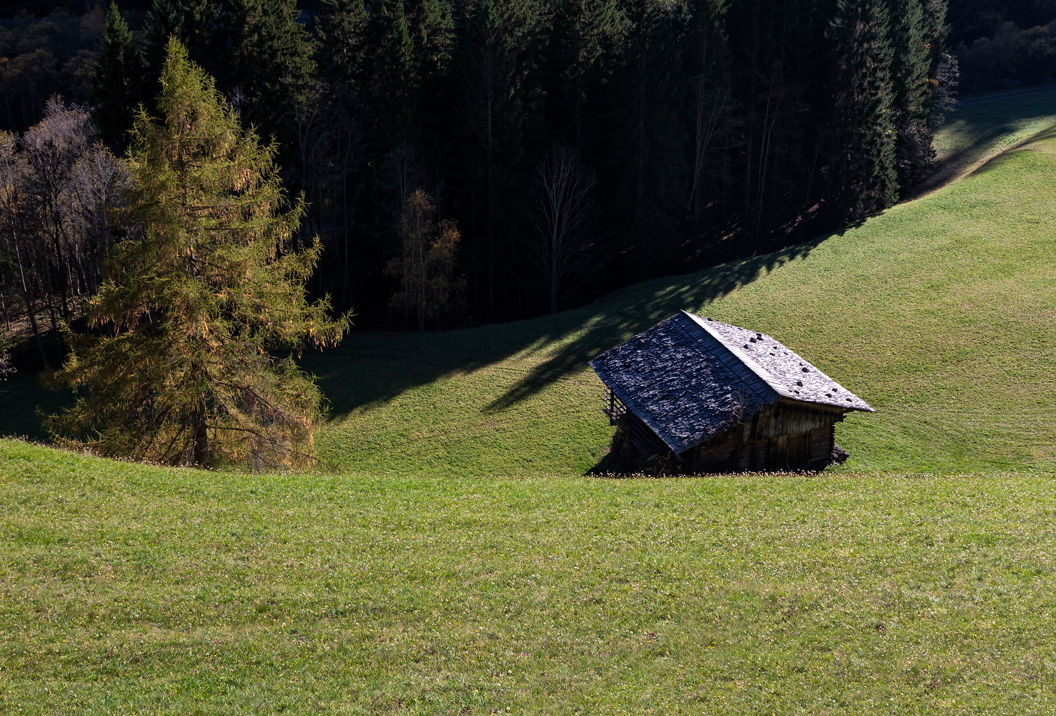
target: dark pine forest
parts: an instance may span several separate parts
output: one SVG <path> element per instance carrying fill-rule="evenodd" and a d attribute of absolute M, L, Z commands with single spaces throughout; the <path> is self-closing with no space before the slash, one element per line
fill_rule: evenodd
<path fill-rule="evenodd" d="M 1056 3 L 1041 0 L 999 3 L 935 0 L 325 0 L 298 4 L 284 0 L 130 0 L 108 7 L 42 2 L 0 4 L 3 159 L 10 175 L 26 182 L 21 198 L 6 196 L 3 297 L 5 313 L 27 305 L 61 316 L 76 311 L 76 298 L 94 290 L 106 248 L 123 235 L 82 197 L 78 222 L 65 218 L 61 190 L 48 205 L 49 179 L 37 169 L 49 132 L 62 134 L 65 154 L 49 171 L 61 179 L 90 154 L 115 177 L 102 193 L 88 174 L 71 180 L 98 203 L 120 203 L 121 163 L 138 106 L 151 115 L 167 38 L 176 36 L 258 135 L 275 140 L 290 201 L 302 192 L 309 206 L 299 233 L 303 245 L 320 236 L 325 253 L 309 285 L 313 295 L 330 294 L 335 310 L 354 309 L 357 327 L 452 327 L 542 314 L 583 303 L 628 283 L 691 270 L 801 242 L 878 212 L 908 193 L 933 161 L 932 134 L 953 105 L 959 63 L 967 68 L 960 84 L 987 90 L 1023 73 L 997 58 L 992 47 L 1028 34 L 1036 55 L 1056 59 L 1045 47 Z M 1047 81 L 1036 60 L 1029 81 Z"/>

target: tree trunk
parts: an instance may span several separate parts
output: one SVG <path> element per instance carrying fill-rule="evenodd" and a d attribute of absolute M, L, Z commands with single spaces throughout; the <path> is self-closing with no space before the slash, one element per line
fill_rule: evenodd
<path fill-rule="evenodd" d="M 487 171 L 487 198 L 486 231 L 488 251 L 487 277 L 488 291 L 488 308 L 489 316 L 494 317 L 496 309 L 495 294 L 495 242 L 493 220 L 495 191 L 494 186 L 494 168 L 492 122 L 492 107 L 491 88 L 489 82 L 487 105 Z"/>
<path fill-rule="evenodd" d="M 16 238 L 14 242 L 16 253 L 16 259 L 20 274 L 22 291 L 34 337 L 38 347 L 43 364 L 46 369 L 50 367 L 47 359 L 35 314 L 35 308 L 32 301 L 25 274 L 20 244 Z"/>
<path fill-rule="evenodd" d="M 427 307 L 426 285 L 428 268 L 425 256 L 427 237 L 425 222 L 419 219 L 417 237 L 417 248 L 418 298 L 418 330 L 424 333 Z"/>
<path fill-rule="evenodd" d="M 208 428 L 204 406 L 199 406 L 192 417 L 194 433 L 194 457 L 193 461 L 195 466 L 201 467 L 207 464 L 209 457 L 209 449 Z"/>

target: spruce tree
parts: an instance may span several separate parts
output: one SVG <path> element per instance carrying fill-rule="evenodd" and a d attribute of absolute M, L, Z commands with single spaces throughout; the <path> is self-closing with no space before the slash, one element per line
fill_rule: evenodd
<path fill-rule="evenodd" d="M 941 112 L 953 108 L 953 90 L 956 86 L 959 73 L 956 58 L 947 52 L 948 38 L 950 27 L 946 24 L 947 0 L 921 0 L 923 9 L 924 33 L 929 60 L 928 80 L 929 90 L 926 101 L 929 125 L 932 130 L 943 121 Z"/>
<path fill-rule="evenodd" d="M 373 106 L 378 138 L 382 141 L 382 152 L 389 152 L 395 144 L 401 151 L 419 150 L 419 141 L 424 131 L 435 130 L 438 115 L 451 113 L 454 107 L 449 91 L 451 66 L 455 40 L 451 5 L 437 0 L 381 0 L 371 8 L 369 25 L 367 54 L 373 63 L 373 82 L 367 86 Z"/>
<path fill-rule="evenodd" d="M 911 184 L 932 158 L 931 133 L 929 124 L 928 89 L 928 76 L 931 65 L 930 47 L 927 41 L 924 9 L 920 0 L 891 0 L 893 52 L 892 61 L 893 109 L 897 135 L 897 158 L 899 182 L 903 188 Z"/>
<path fill-rule="evenodd" d="M 689 188 L 683 109 L 687 84 L 683 69 L 682 17 L 675 8 L 646 0 L 628 3 L 628 16 L 634 27 L 627 40 L 626 64 L 614 79 L 619 90 L 614 150 L 611 156 L 620 158 L 609 170 L 619 179 L 614 196 L 617 205 L 610 209 L 622 218 L 624 235 L 631 243 L 636 280 L 659 274 L 673 261 L 683 228 L 684 204 Z"/>
<path fill-rule="evenodd" d="M 359 173 L 366 165 L 364 131 L 371 123 L 364 110 L 367 104 L 364 99 L 370 71 L 366 61 L 366 34 L 368 18 L 364 4 L 356 0 L 325 0 L 326 13 L 318 18 L 316 26 L 316 55 L 321 82 L 329 89 L 325 97 L 328 123 L 324 124 L 330 140 L 327 155 L 332 173 L 326 185 L 331 189 L 330 206 L 333 212 L 334 244 L 339 250 L 342 264 L 332 262 L 342 287 L 338 302 L 343 306 L 352 305 L 353 273 L 366 269 L 367 261 L 352 262 L 352 255 L 360 250 L 353 228 L 357 223 L 354 218 L 355 200 L 360 190 Z"/>
<path fill-rule="evenodd" d="M 316 25 L 317 40 L 316 49 L 321 78 L 325 81 L 332 91 L 344 98 L 350 99 L 362 93 L 369 81 L 370 69 L 367 65 L 366 50 L 366 36 L 369 19 L 364 3 L 357 0 L 324 0 L 325 12 L 319 18 Z"/>
<path fill-rule="evenodd" d="M 844 220 L 856 220 L 887 207 L 897 199 L 899 188 L 896 167 L 896 151 L 891 68 L 893 51 L 890 39 L 889 15 L 884 0 L 839 0 L 829 34 L 836 55 L 834 65 L 835 85 L 833 94 L 836 102 L 834 121 L 835 144 L 829 171 L 837 212 Z"/>
<path fill-rule="evenodd" d="M 166 61 L 169 38 L 175 37 L 184 45 L 191 59 L 213 76 L 223 79 L 223 75 L 230 71 L 228 54 L 230 11 L 230 3 L 226 0 L 153 0 L 146 22 L 145 31 L 145 55 L 149 76 L 153 78 L 160 76 L 162 65 Z M 156 90 L 156 85 L 147 92 L 152 95 Z"/>
<path fill-rule="evenodd" d="M 135 122 L 130 163 L 135 187 L 121 216 L 131 237 L 114 247 L 102 291 L 90 301 L 88 316 L 92 334 L 73 337 L 73 351 L 56 379 L 80 393 L 77 403 L 48 423 L 55 436 L 105 454 L 158 462 L 202 466 L 231 461 L 263 466 L 299 464 L 310 458 L 313 431 L 320 421 L 320 393 L 292 359 L 275 359 L 268 351 L 275 348 L 299 349 L 305 336 L 319 346 L 339 340 L 348 320 L 328 318 L 328 301 L 307 302 L 303 285 L 319 259 L 319 241 L 303 252 L 292 252 L 291 240 L 305 208 L 301 200 L 283 213 L 286 201 L 274 159 L 275 145 L 262 146 L 252 130 L 243 130 L 233 109 L 222 99 L 211 78 L 189 60 L 181 43 L 171 40 L 161 78 L 160 121 L 141 111 Z"/>
<path fill-rule="evenodd" d="M 311 38 L 303 26 L 295 22 L 299 13 L 293 0 L 234 0 L 233 47 L 228 83 L 232 87 L 238 87 L 246 103 L 239 109 L 243 118 L 257 126 L 264 136 L 273 135 L 292 143 L 293 137 L 289 134 L 295 106 L 308 98 L 314 82 L 316 71 Z"/>
<path fill-rule="evenodd" d="M 552 62 L 555 66 L 552 77 L 548 78 L 548 102 L 552 136 L 559 143 L 571 143 L 583 149 L 590 143 L 591 102 L 596 102 L 607 74 L 611 73 L 630 26 L 624 5 L 618 0 L 560 0 L 554 3 L 554 19 L 549 30 Z"/>
<path fill-rule="evenodd" d="M 733 102 L 729 88 L 728 54 L 725 17 L 728 7 L 725 0 L 697 0 L 688 4 L 689 18 L 687 37 L 691 48 L 688 54 L 687 68 L 691 73 L 691 97 L 689 105 L 691 116 L 692 171 L 690 189 L 686 207 L 693 210 L 694 219 L 699 220 L 704 199 L 705 161 L 709 152 L 716 154 L 713 150 L 722 136 L 731 132 Z"/>
<path fill-rule="evenodd" d="M 503 224 L 512 213 L 506 200 L 517 195 L 517 179 L 528 143 L 525 138 L 529 125 L 536 67 L 534 53 L 540 31 L 545 25 L 546 8 L 535 0 L 474 0 L 466 3 L 460 73 L 464 118 L 464 127 L 459 153 L 465 165 L 462 181 L 468 195 L 467 222 L 477 230 L 476 260 L 481 281 L 487 288 L 488 314 L 495 315 L 499 292 L 510 285 L 508 268 L 513 262 L 510 256 L 509 229 Z"/>
<path fill-rule="evenodd" d="M 383 0 L 373 21 L 372 34 L 378 57 L 377 80 L 374 86 L 374 100 L 378 111 L 379 129 L 390 138 L 391 143 L 407 144 L 415 111 L 417 96 L 417 79 L 414 66 L 414 49 L 403 0 Z"/>
<path fill-rule="evenodd" d="M 131 129 L 137 105 L 141 102 L 142 76 L 144 72 L 143 60 L 127 24 L 122 17 L 115 2 L 111 3 L 107 16 L 101 57 L 95 70 L 95 117 L 101 133 L 110 145 L 115 148 L 124 146 L 126 133 Z"/>

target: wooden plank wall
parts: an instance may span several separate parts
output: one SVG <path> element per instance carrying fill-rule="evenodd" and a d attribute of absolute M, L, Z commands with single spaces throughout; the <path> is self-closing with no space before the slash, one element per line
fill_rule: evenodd
<path fill-rule="evenodd" d="M 765 408 L 750 419 L 714 437 L 683 456 L 683 461 L 690 472 L 719 472 L 768 471 L 786 469 L 821 469 L 828 463 L 834 446 L 835 423 L 842 420 L 843 414 L 839 409 L 815 408 L 789 401 L 776 403 Z"/>
<path fill-rule="evenodd" d="M 626 468 L 632 471 L 647 469 L 659 458 L 678 472 L 693 473 L 822 469 L 829 463 L 835 443 L 835 423 L 843 419 L 843 410 L 783 400 L 765 407 L 749 420 L 733 426 L 676 459 L 667 447 L 646 424 L 630 411 L 623 410 L 614 421 L 619 425 L 613 444 Z"/>

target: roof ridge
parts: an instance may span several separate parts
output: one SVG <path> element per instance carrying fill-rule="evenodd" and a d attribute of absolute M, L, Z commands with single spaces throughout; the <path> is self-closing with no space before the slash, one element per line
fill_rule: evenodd
<path fill-rule="evenodd" d="M 738 360 L 767 384 L 778 396 L 799 402 L 803 402 L 826 405 L 852 410 L 876 412 L 867 402 L 842 386 L 830 376 L 809 361 L 774 337 L 731 324 L 727 324 L 710 318 L 704 319 L 683 309 L 681 313 L 692 320 L 693 324 L 713 338 Z M 790 356 L 797 360 L 804 373 L 809 372 L 832 384 L 833 392 L 844 391 L 849 397 L 844 400 L 853 404 L 849 406 L 823 400 L 818 395 L 813 398 L 802 395 L 789 384 L 787 385 L 752 356 L 735 345 L 730 337 L 724 335 L 722 331 L 712 327 L 708 323 L 717 324 L 737 331 L 751 333 L 758 337 L 764 337 L 778 346 Z M 802 381 L 795 384 L 802 387 Z M 828 399 L 834 397 L 827 394 Z"/>
<path fill-rule="evenodd" d="M 681 312 L 692 320 L 695 326 L 699 327 L 715 340 L 767 384 L 772 389 L 782 397 L 786 397 L 794 399 L 799 399 L 788 390 L 781 387 L 776 378 L 753 358 L 742 351 L 735 346 L 731 345 L 719 334 L 706 325 L 705 321 L 698 316 L 682 309 Z"/>

